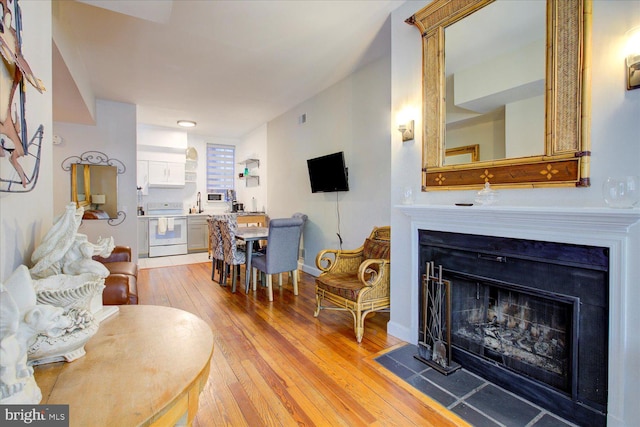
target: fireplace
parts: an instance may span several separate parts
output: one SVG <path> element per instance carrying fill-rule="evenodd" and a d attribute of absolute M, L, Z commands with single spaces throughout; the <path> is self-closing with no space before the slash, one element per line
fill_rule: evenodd
<path fill-rule="evenodd" d="M 450 299 L 448 331 L 453 362 L 565 418 L 582 425 L 605 425 L 607 412 L 609 303 L 609 248 L 600 247 L 420 229 L 418 233 L 420 276 L 425 273 L 427 262 L 442 266 L 442 279 L 450 283 Z M 432 354 L 425 328 L 424 288 L 420 288 L 419 355 L 428 360 Z"/>

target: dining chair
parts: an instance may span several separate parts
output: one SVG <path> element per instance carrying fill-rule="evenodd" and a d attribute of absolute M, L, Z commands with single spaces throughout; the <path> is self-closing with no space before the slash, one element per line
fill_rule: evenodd
<path fill-rule="evenodd" d="M 253 259 L 252 264 L 254 277 L 253 282 L 255 291 L 256 285 L 256 276 L 258 270 L 266 274 L 266 283 L 268 290 L 268 300 L 273 301 L 272 275 L 285 272 L 295 272 L 298 267 L 298 258 L 302 226 L 304 222 L 302 218 L 283 218 L 279 219 L 273 219 L 269 222 L 266 253 Z M 298 279 L 297 274 L 292 274 L 293 282 L 294 295 L 298 295 Z"/>
<path fill-rule="evenodd" d="M 240 274 L 240 265 L 246 264 L 246 252 L 239 245 L 236 237 L 238 225 L 235 217 L 229 215 L 225 215 L 216 220 L 219 227 L 222 239 L 224 260 L 224 265 L 221 284 L 226 284 L 227 278 L 227 269 L 231 268 L 232 284 L 232 292 L 235 292 L 236 288 L 237 278 Z"/>
<path fill-rule="evenodd" d="M 300 247 L 303 248 L 304 246 L 304 229 L 308 216 L 305 214 L 299 212 L 295 212 L 297 213 L 292 214 L 292 218 L 301 218 L 303 221 L 301 228 Z M 302 253 L 302 249 L 300 249 L 299 252 L 298 258 L 303 259 Z M 298 275 L 298 280 L 299 278 L 299 271 L 296 269 L 295 273 L 290 273 Z"/>
<path fill-rule="evenodd" d="M 211 250 L 210 258 L 212 259 L 212 265 L 211 280 L 215 280 L 215 272 L 218 271 L 219 284 L 223 284 L 222 279 L 222 273 L 224 265 L 223 242 L 219 225 L 214 217 L 210 216 L 207 219 L 209 231 L 209 238 Z"/>

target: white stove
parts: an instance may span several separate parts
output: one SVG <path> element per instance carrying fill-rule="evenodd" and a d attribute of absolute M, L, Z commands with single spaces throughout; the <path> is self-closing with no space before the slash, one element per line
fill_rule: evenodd
<path fill-rule="evenodd" d="M 147 210 L 149 219 L 149 257 L 154 257 L 187 254 L 187 218 L 184 212 L 184 207 L 182 202 L 166 202 L 154 203 L 150 202 L 147 206 Z"/>
<path fill-rule="evenodd" d="M 149 202 L 147 205 L 147 216 L 185 216 L 184 204 L 180 202 Z"/>

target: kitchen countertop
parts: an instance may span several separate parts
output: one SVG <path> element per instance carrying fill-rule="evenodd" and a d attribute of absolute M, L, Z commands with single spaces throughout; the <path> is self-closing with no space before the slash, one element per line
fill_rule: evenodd
<path fill-rule="evenodd" d="M 226 215 L 228 214 L 241 216 L 258 215 L 265 215 L 265 212 L 203 212 L 201 213 L 196 213 L 188 214 L 190 213 L 178 214 L 154 215 L 138 215 L 138 218 L 152 218 L 185 216 L 186 217 L 206 216 L 215 215 Z"/>

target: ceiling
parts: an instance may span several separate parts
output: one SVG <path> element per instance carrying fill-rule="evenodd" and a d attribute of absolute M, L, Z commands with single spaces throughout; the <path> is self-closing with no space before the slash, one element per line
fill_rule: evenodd
<path fill-rule="evenodd" d="M 395 0 L 290 0 L 282 1 L 262 0 L 248 1 L 195 0 L 83 1 L 54 0 L 54 14 L 64 34 L 65 41 L 82 61 L 73 68 L 83 70 L 83 78 L 74 80 L 55 43 L 53 57 L 53 120 L 86 124 L 90 119 L 79 88 L 89 87 L 95 98 L 136 104 L 139 123 L 175 128 L 178 119 L 189 119 L 199 123 L 193 132 L 207 136 L 240 137 L 341 80 L 360 67 L 390 53 L 390 12 L 404 2 Z M 54 43 L 59 34 L 54 25 Z"/>

